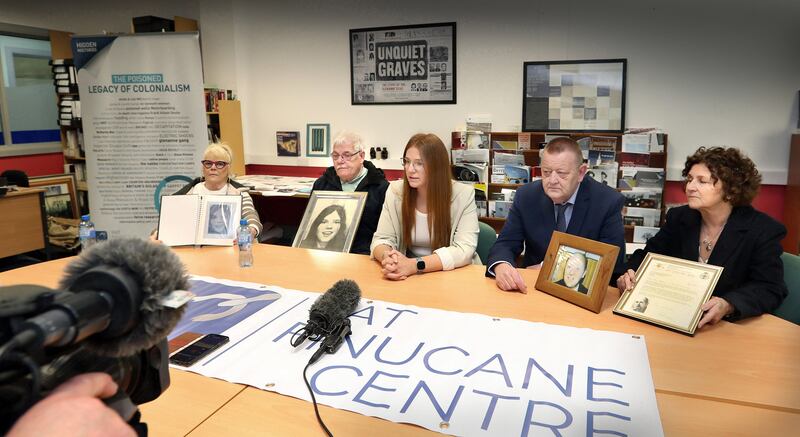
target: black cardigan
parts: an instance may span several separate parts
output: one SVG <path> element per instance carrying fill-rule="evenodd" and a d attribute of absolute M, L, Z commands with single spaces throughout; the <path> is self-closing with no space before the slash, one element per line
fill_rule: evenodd
<path fill-rule="evenodd" d="M 732 320 L 755 316 L 774 311 L 781 303 L 788 293 L 783 277 L 783 265 L 780 257 L 783 251 L 780 242 L 786 234 L 786 227 L 762 212 L 757 211 L 750 206 L 743 206 L 734 208 L 708 260 L 709 264 L 725 267 L 712 294 L 725 299 L 736 309 L 727 319 Z M 697 262 L 699 254 L 699 238 L 702 219 L 699 212 L 686 206 L 669 209 L 665 223 L 658 233 L 647 242 L 646 247 L 633 253 L 628 262 L 628 268 L 637 270 L 647 251 Z"/>

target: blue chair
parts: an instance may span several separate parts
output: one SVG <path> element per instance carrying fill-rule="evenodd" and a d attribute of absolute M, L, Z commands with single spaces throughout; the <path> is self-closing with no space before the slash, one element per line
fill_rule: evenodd
<path fill-rule="evenodd" d="M 485 265 L 489 256 L 489 252 L 497 237 L 495 230 L 488 224 L 479 221 L 479 233 L 477 246 L 476 250 L 483 264 Z"/>
<path fill-rule="evenodd" d="M 157 211 L 160 211 L 162 191 L 166 188 L 169 183 L 180 181 L 186 183 L 192 182 L 193 179 L 190 177 L 182 175 L 170 175 L 161 180 L 157 186 L 154 193 L 154 204 Z"/>
<path fill-rule="evenodd" d="M 772 313 L 775 315 L 796 324 L 800 324 L 800 257 L 789 253 L 784 252 L 781 257 L 784 269 L 784 279 L 789 292 L 782 304 Z"/>

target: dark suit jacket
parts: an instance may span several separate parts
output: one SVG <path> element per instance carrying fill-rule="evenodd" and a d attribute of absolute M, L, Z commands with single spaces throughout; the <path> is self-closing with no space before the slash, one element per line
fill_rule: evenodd
<path fill-rule="evenodd" d="M 553 202 L 544 192 L 541 180 L 521 186 L 517 191 L 506 222 L 490 252 L 487 263 L 487 277 L 489 267 L 499 261 L 506 261 L 514 265 L 516 259 L 522 251 L 524 242 L 525 253 L 522 267 L 539 264 L 544 259 L 552 234 L 555 229 L 555 210 Z M 615 190 L 599 183 L 585 176 L 579 187 L 568 228 L 566 233 L 618 246 L 620 250 L 613 274 L 614 281 L 624 270 L 625 245 L 623 220 L 621 211 L 625 198 Z"/>
<path fill-rule="evenodd" d="M 783 265 L 780 257 L 783 251 L 780 242 L 786 234 L 786 228 L 767 215 L 747 206 L 734 208 L 710 256 L 708 263 L 725 267 L 712 294 L 723 298 L 735 307 L 735 312 L 728 318 L 733 320 L 755 316 L 772 311 L 778 307 L 788 293 L 783 277 Z M 670 209 L 664 225 L 656 235 L 649 239 L 644 249 L 637 250 L 628 260 L 628 267 L 634 270 L 638 268 L 647 252 L 652 252 L 697 262 L 699 254 L 699 240 L 702 219 L 699 211 L 683 206 Z"/>
<path fill-rule="evenodd" d="M 581 280 L 578 284 L 578 285 L 577 289 L 573 289 L 577 291 L 585 294 L 588 293 L 588 289 L 584 286 L 583 282 L 583 278 Z M 554 283 L 568 288 L 572 288 L 568 286 L 565 282 L 563 278 L 559 280 L 554 282 Z"/>

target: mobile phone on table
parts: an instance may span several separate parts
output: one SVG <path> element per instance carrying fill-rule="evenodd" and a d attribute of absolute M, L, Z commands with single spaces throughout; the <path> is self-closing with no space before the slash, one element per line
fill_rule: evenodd
<path fill-rule="evenodd" d="M 179 350 L 170 356 L 169 361 L 171 363 L 185 367 L 189 367 L 225 344 L 229 342 L 229 337 L 217 334 L 207 334 Z"/>

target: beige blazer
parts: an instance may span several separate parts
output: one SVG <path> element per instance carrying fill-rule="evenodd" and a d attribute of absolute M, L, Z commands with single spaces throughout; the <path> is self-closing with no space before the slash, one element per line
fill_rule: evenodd
<path fill-rule="evenodd" d="M 452 228 L 450 237 L 451 245 L 447 247 L 438 248 L 433 251 L 440 257 L 444 270 L 451 270 L 469 264 L 482 264 L 476 250 L 479 232 L 478 220 L 474 194 L 474 188 L 470 185 L 453 181 L 453 186 L 450 212 Z M 401 217 L 402 213 L 403 187 L 403 179 L 390 182 L 376 231 L 370 247 L 371 254 L 377 246 L 383 244 L 399 251 L 405 253 L 407 248 L 407 242 L 403 242 Z"/>

